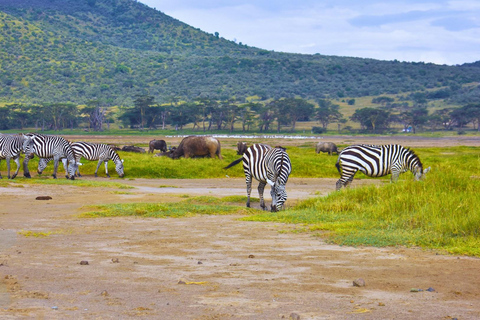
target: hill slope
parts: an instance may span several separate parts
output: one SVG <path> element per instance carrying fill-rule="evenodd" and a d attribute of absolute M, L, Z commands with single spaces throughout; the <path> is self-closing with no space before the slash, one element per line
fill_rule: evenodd
<path fill-rule="evenodd" d="M 0 53 L 0 99 L 5 101 L 42 102 L 68 102 L 81 103 L 97 99 L 109 104 L 130 104 L 134 95 L 146 93 L 155 96 L 157 101 L 167 101 L 174 98 L 193 99 L 200 97 L 222 98 L 258 95 L 264 98 L 298 96 L 305 98 L 352 97 L 405 92 L 480 81 L 480 69 L 477 64 L 451 66 L 343 57 L 279 53 L 241 45 L 203 32 L 133 0 L 3 0 L 0 4 L 0 45 L 3 49 Z"/>

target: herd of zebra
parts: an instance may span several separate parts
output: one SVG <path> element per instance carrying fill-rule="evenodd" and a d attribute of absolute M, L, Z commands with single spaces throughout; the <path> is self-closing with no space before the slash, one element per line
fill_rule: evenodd
<path fill-rule="evenodd" d="M 5 159 L 7 163 L 8 177 L 14 179 L 18 174 L 20 167 L 20 154 L 25 152 L 25 157 L 23 162 L 24 176 L 30 178 L 31 176 L 28 167 L 28 163 L 35 155 L 40 159 L 37 171 L 40 175 L 47 165 L 49 161 L 54 161 L 54 169 L 53 176 L 56 180 L 59 162 L 62 160 L 66 173 L 66 178 L 74 180 L 76 174 L 80 175 L 78 167 L 81 165 L 80 160 L 82 157 L 88 160 L 98 160 L 98 164 L 95 173 L 95 177 L 102 162 L 105 163 L 105 172 L 108 177 L 108 161 L 112 160 L 115 164 L 116 171 L 120 177 L 124 177 L 124 170 L 123 163 L 116 151 L 106 144 L 101 144 L 85 142 L 77 142 L 71 143 L 62 137 L 55 135 L 48 135 L 36 133 L 29 133 L 25 134 L 0 134 L 0 160 Z M 12 158 L 18 166 L 14 174 L 10 177 L 10 161 Z"/>
<path fill-rule="evenodd" d="M 371 177 L 379 177 L 391 174 L 391 181 L 396 182 L 400 174 L 409 170 L 414 174 L 415 180 L 421 180 L 431 168 L 424 169 L 419 157 L 411 150 L 398 145 L 353 145 L 343 149 L 338 155 L 336 166 L 341 176 L 336 185 L 337 191 L 351 183 L 358 170 Z M 243 153 L 243 157 L 232 162 L 225 169 L 232 167 L 242 161 L 247 185 L 247 207 L 250 207 L 250 198 L 252 177 L 259 181 L 258 191 L 261 209 L 266 209 L 263 196 L 264 189 L 267 183 L 271 186 L 271 192 L 272 200 L 271 211 L 277 211 L 281 209 L 287 198 L 286 188 L 285 187 L 292 169 L 291 163 L 285 148 L 279 147 L 272 148 L 263 144 L 255 144 L 247 148 L 245 143 L 239 142 L 238 146 L 238 153 Z"/>
<path fill-rule="evenodd" d="M 54 160 L 54 170 L 53 177 L 56 178 L 59 163 L 62 159 L 66 168 L 66 177 L 73 180 L 76 174 L 80 175 L 78 168 L 82 157 L 88 160 L 98 160 L 95 177 L 102 162 L 105 162 L 105 172 L 108 177 L 108 161 L 112 160 L 115 164 L 116 171 L 120 177 L 124 176 L 123 161 L 110 145 L 85 142 L 75 142 L 71 143 L 62 137 L 54 135 L 47 135 L 36 133 L 26 134 L 0 134 L 0 160 L 7 159 L 8 178 L 16 178 L 20 167 L 19 159 L 21 152 L 25 152 L 24 167 L 24 176 L 29 178 L 28 161 L 35 156 L 39 157 L 38 174 L 42 173 L 48 162 Z M 336 166 L 341 176 L 336 185 L 336 191 L 349 185 L 357 171 L 362 171 L 366 176 L 379 177 L 391 174 L 391 181 L 395 182 L 401 173 L 409 171 L 413 173 L 416 180 L 421 180 L 431 168 L 424 169 L 419 157 L 411 150 L 398 145 L 355 145 L 344 148 L 339 153 Z M 265 210 L 266 206 L 263 195 L 265 186 L 270 185 L 272 198 L 271 211 L 279 211 L 287 199 L 286 184 L 293 167 L 285 148 L 279 147 L 271 147 L 265 144 L 254 144 L 242 151 L 243 157 L 234 161 L 223 169 L 227 169 L 242 162 L 247 186 L 247 207 L 250 207 L 250 199 L 252 180 L 254 178 L 259 181 L 258 190 L 261 208 Z M 17 163 L 17 171 L 10 177 L 10 158 Z"/>

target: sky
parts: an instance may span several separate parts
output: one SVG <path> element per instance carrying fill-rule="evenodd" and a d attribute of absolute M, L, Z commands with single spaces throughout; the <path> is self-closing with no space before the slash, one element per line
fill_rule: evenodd
<path fill-rule="evenodd" d="M 218 32 L 220 37 L 250 46 L 280 52 L 342 56 L 429 63 L 453 65 L 480 61 L 480 0 L 300 0 L 137 0 L 191 26 L 212 34 Z"/>

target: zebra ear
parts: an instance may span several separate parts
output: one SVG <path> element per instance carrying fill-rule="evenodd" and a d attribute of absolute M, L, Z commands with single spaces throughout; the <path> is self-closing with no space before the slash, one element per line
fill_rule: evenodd
<path fill-rule="evenodd" d="M 272 188 L 274 186 L 274 182 L 267 178 L 267 182 Z"/>
<path fill-rule="evenodd" d="M 431 167 L 426 168 L 428 169 L 424 169 L 423 174 L 424 174 L 428 173 L 431 169 Z"/>
<path fill-rule="evenodd" d="M 121 159 L 122 164 L 124 161 L 124 159 Z"/>
<path fill-rule="evenodd" d="M 76 162 L 77 166 L 82 166 L 83 164 L 84 163 L 78 162 Z"/>

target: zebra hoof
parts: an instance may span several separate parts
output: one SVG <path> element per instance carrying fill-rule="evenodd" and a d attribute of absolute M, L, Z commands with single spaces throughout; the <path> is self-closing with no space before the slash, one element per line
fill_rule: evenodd
<path fill-rule="evenodd" d="M 69 179 L 74 180 L 75 180 L 75 177 L 73 176 Z"/>
<path fill-rule="evenodd" d="M 31 178 L 31 175 L 28 173 L 25 174 L 24 172 L 24 177 L 27 178 Z"/>
<path fill-rule="evenodd" d="M 57 176 L 54 174 L 52 175 L 54 179 L 57 179 Z"/>
<path fill-rule="evenodd" d="M 110 175 L 109 174 L 105 175 L 109 178 L 110 178 Z"/>
<path fill-rule="evenodd" d="M 97 173 L 95 173 L 94 176 L 97 177 L 98 177 Z"/>

